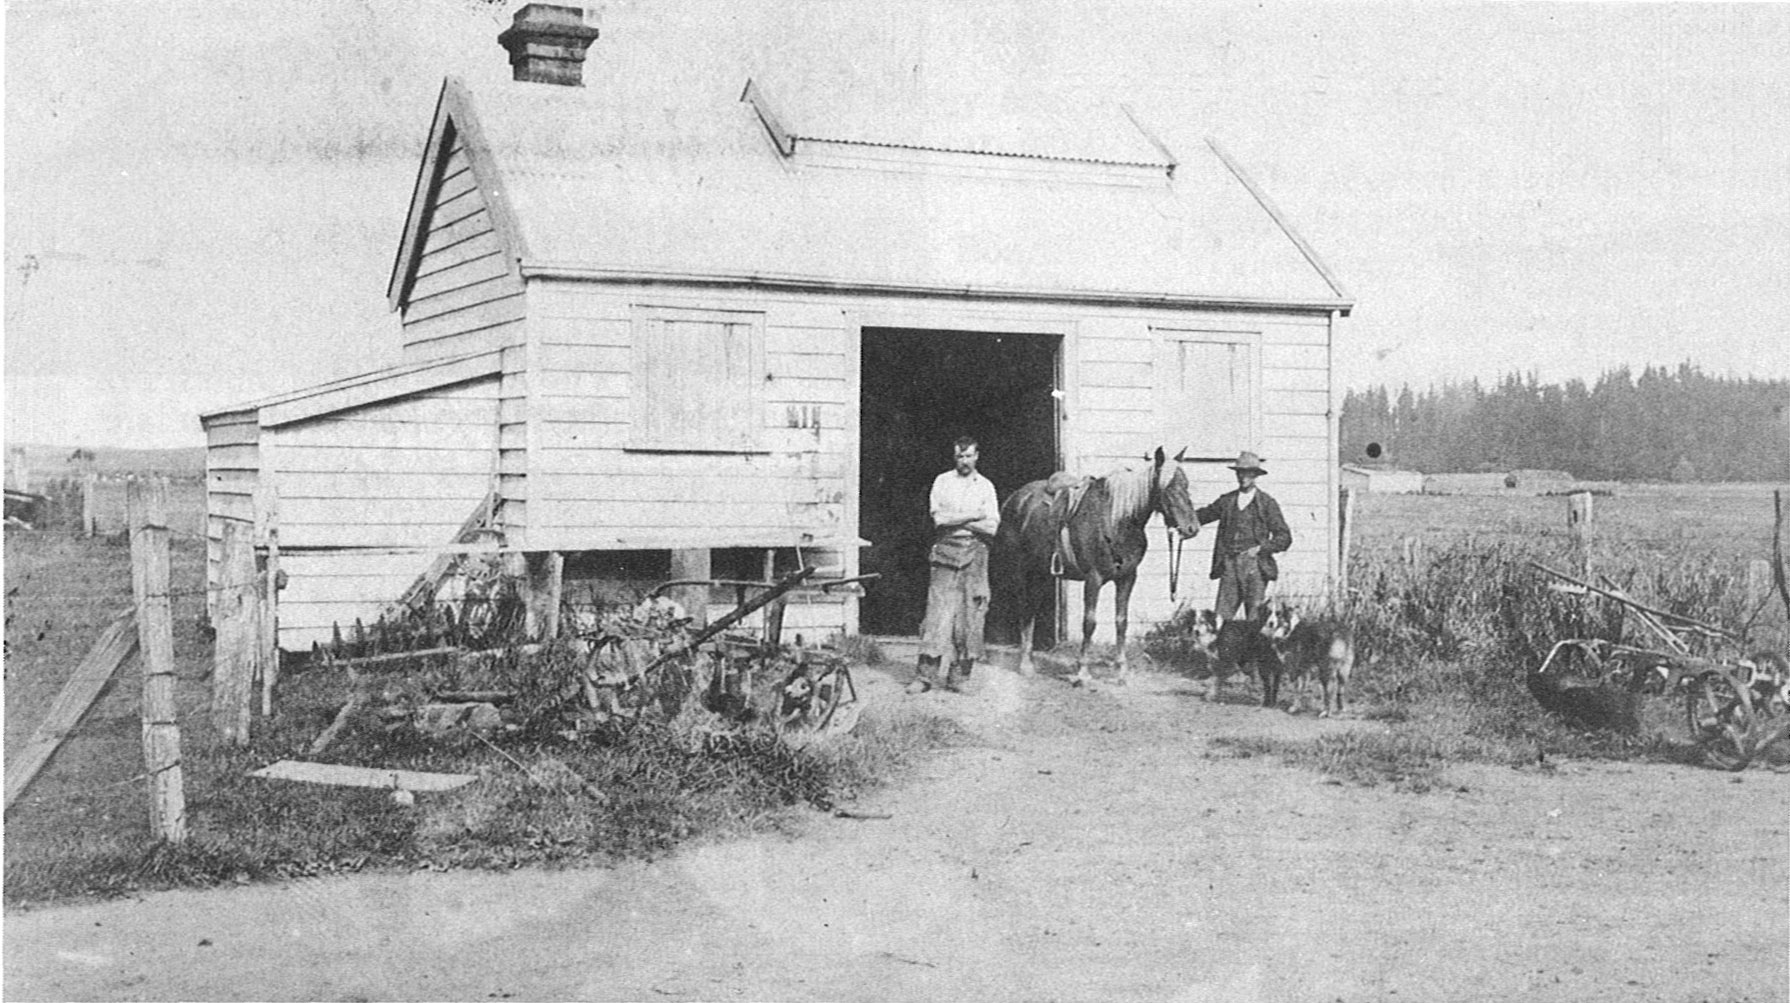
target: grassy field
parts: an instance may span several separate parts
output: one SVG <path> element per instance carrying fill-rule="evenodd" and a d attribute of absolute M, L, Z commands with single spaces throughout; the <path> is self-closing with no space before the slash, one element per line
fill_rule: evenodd
<path fill-rule="evenodd" d="M 1785 491 L 1785 505 L 1790 508 L 1790 485 L 1748 484 L 1695 485 L 1612 485 L 1593 497 L 1593 529 L 1599 551 L 1670 556 L 1690 549 L 1730 561 L 1770 558 L 1773 523 L 1773 490 Z M 1430 549 L 1465 540 L 1524 543 L 1565 552 L 1570 547 L 1566 497 L 1511 493 L 1487 494 L 1362 494 L 1356 499 L 1355 561 L 1368 562 L 1402 554 L 1401 540 L 1413 536 Z"/>

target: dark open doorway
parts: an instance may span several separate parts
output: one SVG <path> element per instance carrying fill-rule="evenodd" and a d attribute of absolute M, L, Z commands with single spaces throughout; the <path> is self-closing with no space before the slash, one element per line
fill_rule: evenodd
<path fill-rule="evenodd" d="M 1062 338 L 1052 335 L 866 328 L 862 336 L 859 534 L 873 544 L 863 552 L 862 571 L 882 574 L 860 604 L 860 629 L 866 634 L 909 635 L 917 633 L 924 614 L 928 576 L 926 557 L 932 534 L 927 502 L 933 478 L 951 467 L 953 440 L 966 433 L 980 440 L 980 472 L 994 483 L 1001 500 L 1020 485 L 1060 469 L 1058 385 Z M 998 618 L 989 619 L 990 639 L 1002 639 Z M 997 579 L 995 604 L 1001 604 L 1001 584 Z"/>

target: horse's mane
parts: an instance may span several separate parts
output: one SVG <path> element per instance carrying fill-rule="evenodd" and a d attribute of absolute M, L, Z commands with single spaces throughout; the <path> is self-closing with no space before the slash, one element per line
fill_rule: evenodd
<path fill-rule="evenodd" d="M 1142 466 L 1127 464 L 1110 471 L 1104 477 L 1111 495 L 1112 517 L 1115 522 L 1121 522 L 1148 518 L 1151 512 L 1152 478 L 1156 469 L 1154 465 Z"/>

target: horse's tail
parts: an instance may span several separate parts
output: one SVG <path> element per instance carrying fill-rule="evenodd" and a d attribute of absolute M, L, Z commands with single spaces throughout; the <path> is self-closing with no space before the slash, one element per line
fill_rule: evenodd
<path fill-rule="evenodd" d="M 1027 529 L 1041 506 L 1043 481 L 1034 481 L 1024 485 L 1010 494 L 1000 506 L 1000 524 L 990 556 L 991 605 L 989 615 L 992 636 L 1003 642 L 1017 642 L 1026 614 L 1028 563 L 1033 563 Z"/>
<path fill-rule="evenodd" d="M 1049 520 L 1049 507 L 1045 481 L 1028 482 L 1010 494 L 1001 507 L 1001 520 L 997 538 L 997 549 L 1006 551 L 1011 558 L 1019 562 L 1048 554 L 1055 532 L 1045 525 Z"/>

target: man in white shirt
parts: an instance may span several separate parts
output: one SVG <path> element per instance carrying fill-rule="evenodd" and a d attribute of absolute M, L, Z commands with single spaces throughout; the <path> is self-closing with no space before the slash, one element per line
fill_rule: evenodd
<path fill-rule="evenodd" d="M 915 678 L 908 688 L 909 693 L 924 693 L 936 683 L 940 664 L 948 654 L 952 660 L 943 686 L 956 693 L 974 664 L 983 654 L 983 633 L 989 601 L 988 568 L 989 545 L 999 528 L 999 507 L 994 485 L 976 471 L 980 451 L 976 439 L 964 436 L 954 442 L 954 468 L 939 475 L 932 485 L 929 506 L 936 533 L 929 555 L 930 577 L 926 616 L 922 628 L 922 645 Z"/>

